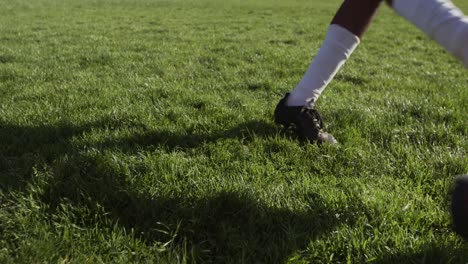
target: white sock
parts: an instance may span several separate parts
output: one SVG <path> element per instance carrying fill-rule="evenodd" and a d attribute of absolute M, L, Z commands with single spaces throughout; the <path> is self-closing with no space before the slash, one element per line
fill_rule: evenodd
<path fill-rule="evenodd" d="M 342 66 L 350 56 L 360 42 L 360 38 L 355 35 L 346 29 L 333 23 L 329 28 L 325 39 L 319 51 L 305 74 L 301 80 L 290 94 L 286 103 L 290 106 L 303 106 L 316 102 L 320 95 Z"/>
<path fill-rule="evenodd" d="M 393 0 L 393 7 L 396 12 L 414 24 L 436 41 L 448 51 L 463 62 L 468 69 L 468 17 L 463 14 L 451 1 L 447 0 Z"/>

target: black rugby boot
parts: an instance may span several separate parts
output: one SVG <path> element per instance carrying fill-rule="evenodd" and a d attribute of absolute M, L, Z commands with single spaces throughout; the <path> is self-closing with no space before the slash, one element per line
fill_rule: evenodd
<path fill-rule="evenodd" d="M 293 128 L 301 141 L 308 141 L 312 143 L 322 144 L 323 143 L 337 144 L 336 139 L 330 134 L 324 131 L 323 130 L 323 122 L 319 113 L 312 104 L 305 106 L 287 106 L 286 103 L 289 93 L 287 93 L 280 101 L 276 107 L 274 114 L 275 123 L 279 125 L 283 125 L 285 129 L 289 128 Z"/>

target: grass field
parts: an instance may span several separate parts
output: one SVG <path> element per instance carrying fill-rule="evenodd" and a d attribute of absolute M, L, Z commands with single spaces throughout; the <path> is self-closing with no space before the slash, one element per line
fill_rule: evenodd
<path fill-rule="evenodd" d="M 323 263 L 468 263 L 468 244 L 453 233 L 449 212 L 449 196 L 454 176 L 468 172 L 467 146 L 468 76 L 462 65 L 387 7 L 381 9 L 375 22 L 352 57 L 320 99 L 318 107 L 323 115 L 328 129 L 340 142 L 340 146 L 301 145 L 293 135 L 274 126 L 272 117 L 274 108 L 279 99 L 297 83 L 320 46 L 328 24 L 341 1 L 208 0 L 0 0 L 0 263 Z M 457 4 L 468 13 L 468 1 L 457 0 Z"/>

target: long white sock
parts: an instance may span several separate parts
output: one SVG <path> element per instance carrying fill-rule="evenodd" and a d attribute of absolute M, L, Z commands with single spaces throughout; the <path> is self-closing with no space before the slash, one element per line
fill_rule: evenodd
<path fill-rule="evenodd" d="M 333 23 L 329 28 L 325 39 L 319 51 L 303 77 L 291 93 L 286 103 L 290 106 L 304 106 L 316 102 L 320 95 L 342 66 L 350 56 L 360 42 L 360 38 L 355 35 L 346 29 Z"/>
<path fill-rule="evenodd" d="M 448 51 L 463 62 L 468 69 L 468 17 L 463 14 L 451 1 L 447 0 L 393 0 L 393 7 L 396 12 L 411 22 L 427 34 L 436 41 Z"/>

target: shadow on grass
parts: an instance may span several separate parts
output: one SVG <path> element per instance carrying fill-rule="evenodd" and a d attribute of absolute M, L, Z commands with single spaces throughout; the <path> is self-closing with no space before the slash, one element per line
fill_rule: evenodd
<path fill-rule="evenodd" d="M 31 181 L 35 168 L 49 172 L 49 177 L 43 178 L 43 191 L 40 199 L 48 206 L 50 215 L 60 210 L 62 203 L 68 203 L 80 208 L 88 208 L 92 215 L 99 215 L 111 221 L 100 221 L 95 218 L 77 215 L 74 220 L 78 226 L 115 225 L 134 231 L 137 237 L 149 244 L 171 241 L 170 249 L 181 252 L 186 252 L 193 261 L 222 263 L 255 262 L 274 263 L 286 261 L 289 256 L 298 249 L 305 249 L 310 240 L 334 228 L 340 222 L 335 216 L 337 212 L 327 209 L 319 196 L 315 194 L 306 195 L 311 208 L 301 211 L 267 205 L 252 194 L 245 191 L 233 190 L 210 194 L 206 197 L 195 198 L 179 193 L 149 195 L 135 188 L 115 165 L 107 161 L 99 151 L 81 151 L 86 148 L 109 149 L 130 152 L 155 148 L 164 148 L 169 150 L 195 148 L 209 142 L 214 142 L 221 139 L 234 138 L 250 141 L 257 137 L 275 136 L 279 131 L 272 124 L 261 121 L 250 121 L 228 129 L 208 134 L 191 133 L 187 134 L 178 134 L 167 131 L 149 131 L 132 137 L 109 140 L 88 146 L 76 146 L 71 140 L 95 129 L 119 128 L 119 124 L 105 121 L 80 125 L 62 124 L 55 126 L 45 126 L 29 127 L 0 123 L 0 175 L 0 186 L 4 189 L 23 191 L 26 184 Z M 349 212 L 351 222 L 355 208 L 347 207 L 340 209 L 339 214 Z"/>
<path fill-rule="evenodd" d="M 43 199 L 50 207 L 52 213 L 60 209 L 60 204 L 65 201 L 79 208 L 87 207 L 91 211 L 91 215 L 101 214 L 101 207 L 106 212 L 110 222 L 134 231 L 137 237 L 148 244 L 171 242 L 170 249 L 188 254 L 189 261 L 208 263 L 284 263 L 296 250 L 305 250 L 309 242 L 322 234 L 329 232 L 343 221 L 343 217 L 347 217 L 347 224 L 353 224 L 355 220 L 355 212 L 366 210 L 357 201 L 355 206 L 344 205 L 335 211 L 329 208 L 319 195 L 313 193 L 305 194 L 309 207 L 303 210 L 294 210 L 286 208 L 280 208 L 266 204 L 253 194 L 244 190 L 227 190 L 215 193 L 209 193 L 204 197 L 190 197 L 183 193 L 159 194 L 151 195 L 143 193 L 135 188 L 115 166 L 98 155 L 89 154 L 72 157 L 65 159 L 55 167 L 54 178 L 45 188 Z M 93 227 L 108 220 L 95 223 L 93 219 L 79 219 L 77 225 Z M 343 216 L 339 219 L 335 215 L 339 213 Z"/>
<path fill-rule="evenodd" d="M 264 121 L 249 121 L 238 125 L 229 129 L 204 133 L 194 132 L 179 133 L 167 130 L 151 131 L 147 131 L 143 133 L 136 134 L 129 137 L 120 138 L 113 140 L 104 141 L 99 144 L 99 147 L 106 148 L 117 148 L 126 152 L 132 152 L 139 149 L 151 147 L 158 148 L 163 148 L 169 150 L 196 148 L 206 143 L 214 142 L 225 139 L 238 139 L 248 142 L 252 141 L 255 137 L 261 137 L 259 138 L 270 137 L 279 134 L 280 130 L 272 124 Z"/>
<path fill-rule="evenodd" d="M 229 129 L 208 134 L 193 133 L 178 134 L 167 131 L 150 131 L 131 137 L 111 140 L 88 146 L 75 146 L 71 140 L 95 129 L 120 128 L 120 122 L 105 120 L 78 126 L 67 124 L 52 126 L 25 127 L 0 123 L 0 188 L 20 191 L 31 178 L 34 167 L 47 164 L 52 176 L 45 179 L 45 189 L 40 198 L 49 206 L 51 215 L 57 211 L 64 202 L 89 209 L 91 214 L 108 218 L 110 222 L 77 216 L 74 220 L 78 226 L 115 225 L 134 231 L 137 237 L 149 244 L 171 241 L 170 246 L 174 251 L 187 252 L 193 261 L 224 263 L 255 262 L 272 263 L 285 262 L 295 251 L 305 249 L 310 241 L 332 230 L 344 221 L 334 216 L 338 214 L 347 218 L 346 224 L 352 225 L 358 212 L 367 212 L 356 196 L 355 207 L 345 204 L 335 211 L 327 207 L 321 197 L 312 193 L 307 195 L 310 207 L 301 211 L 268 205 L 246 191 L 232 190 L 209 194 L 205 197 L 191 197 L 181 193 L 164 193 L 152 195 L 137 190 L 120 171 L 98 154 L 80 151 L 85 148 L 112 149 L 132 153 L 136 151 L 162 147 L 170 150 L 196 148 L 206 143 L 228 138 L 236 138 L 251 142 L 256 137 L 267 137 L 277 135 L 279 130 L 271 124 L 261 121 L 250 121 Z M 380 259 L 377 263 L 390 263 L 411 261 L 429 256 L 451 259 L 444 250 L 428 249 L 427 253 L 393 255 Z"/>
<path fill-rule="evenodd" d="M 96 122 L 77 125 L 63 123 L 55 125 L 26 126 L 4 123 L 0 123 L 0 188 L 11 188 L 15 189 L 22 188 L 32 175 L 34 169 L 43 164 L 50 164 L 55 160 L 65 155 L 73 154 L 84 149 L 95 148 L 100 150 L 111 149 L 131 154 L 143 150 L 151 150 L 162 148 L 169 150 L 196 148 L 205 143 L 230 138 L 236 138 L 251 142 L 255 136 L 264 137 L 272 136 L 278 133 L 278 129 L 272 124 L 262 121 L 255 120 L 242 123 L 232 128 L 211 133 L 192 133 L 188 132 L 183 134 L 165 130 L 150 130 L 140 123 L 129 123 L 125 120 L 115 120 L 107 119 Z M 142 131 L 129 137 L 110 139 L 100 142 L 80 145 L 70 143 L 74 137 L 79 137 L 94 130 L 117 130 L 129 127 L 140 127 Z"/>

